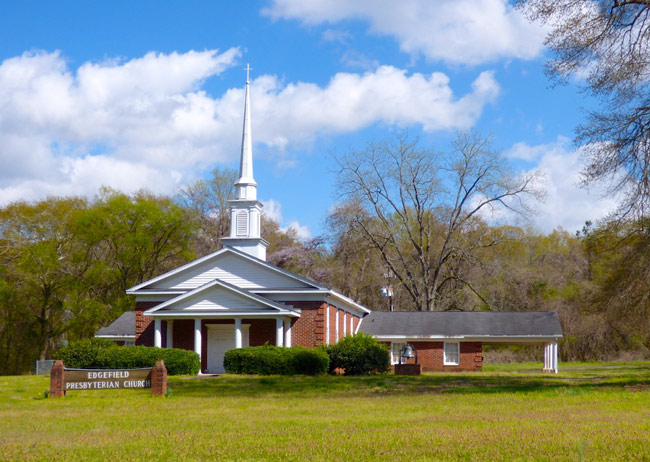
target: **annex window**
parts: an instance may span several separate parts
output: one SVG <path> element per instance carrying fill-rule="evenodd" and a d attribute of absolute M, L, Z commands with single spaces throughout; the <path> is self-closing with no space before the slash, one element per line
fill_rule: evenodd
<path fill-rule="evenodd" d="M 399 364 L 400 362 L 400 356 L 402 351 L 405 346 L 405 343 L 391 343 L 391 365 Z"/>
<path fill-rule="evenodd" d="M 444 358 L 443 365 L 460 365 L 460 343 L 450 343 L 444 342 Z"/>

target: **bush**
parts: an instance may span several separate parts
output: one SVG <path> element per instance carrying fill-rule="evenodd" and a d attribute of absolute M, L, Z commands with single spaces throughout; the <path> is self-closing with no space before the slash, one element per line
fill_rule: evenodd
<path fill-rule="evenodd" d="M 95 338 L 72 341 L 68 346 L 63 347 L 54 354 L 54 359 L 63 360 L 66 367 L 73 368 L 92 368 L 96 367 L 97 361 L 97 355 L 104 349 L 115 347 L 115 343 L 110 340 Z"/>
<path fill-rule="evenodd" d="M 372 335 L 358 333 L 354 335 L 345 337 L 335 345 L 329 347 L 327 351 L 330 357 L 330 373 L 338 368 L 343 369 L 346 375 L 363 375 L 373 373 L 382 373 L 387 371 L 390 365 L 390 356 L 387 346 L 379 343 Z"/>
<path fill-rule="evenodd" d="M 315 375 L 327 373 L 329 364 L 329 357 L 322 349 L 316 348 L 293 347 L 287 348 L 266 345 L 257 347 L 249 347 L 227 350 L 224 359 L 224 366 L 227 373 L 238 374 L 283 375 L 303 374 L 308 375 Z"/>
<path fill-rule="evenodd" d="M 100 352 L 97 357 L 97 367 L 101 368 L 116 369 L 141 368 L 154 367 L 156 360 L 163 360 L 167 369 L 168 375 L 195 375 L 199 372 L 200 366 L 200 358 L 195 352 L 181 349 L 148 347 L 144 346 L 122 347 L 115 346 L 114 348 L 105 349 Z"/>
<path fill-rule="evenodd" d="M 181 349 L 173 349 L 139 346 L 125 347 L 115 345 L 112 341 L 92 338 L 73 342 L 69 345 L 60 349 L 54 358 L 63 360 L 66 367 L 85 369 L 94 368 L 117 369 L 142 368 L 154 367 L 156 360 L 163 359 L 169 375 L 196 375 L 200 368 L 200 358 L 195 352 Z"/>

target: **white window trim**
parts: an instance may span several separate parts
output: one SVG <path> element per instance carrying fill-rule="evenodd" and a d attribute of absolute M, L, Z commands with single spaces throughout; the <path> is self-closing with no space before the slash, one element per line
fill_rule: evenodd
<path fill-rule="evenodd" d="M 451 365 L 455 366 L 460 365 L 460 342 L 444 342 L 443 345 L 443 365 Z M 457 350 L 456 354 L 457 354 L 458 361 L 449 361 L 447 357 L 447 346 L 450 345 L 455 345 Z"/>
<path fill-rule="evenodd" d="M 405 347 L 406 343 L 395 342 L 391 342 L 391 365 L 395 365 L 400 363 L 400 358 L 402 350 Z"/>

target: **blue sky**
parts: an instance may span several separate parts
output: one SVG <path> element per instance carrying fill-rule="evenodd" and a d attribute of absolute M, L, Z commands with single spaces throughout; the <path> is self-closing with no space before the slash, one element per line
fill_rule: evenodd
<path fill-rule="evenodd" d="M 542 170 L 548 195 L 530 224 L 545 233 L 559 226 L 574 232 L 587 220 L 602 218 L 615 204 L 596 189 L 588 191 L 577 187 L 582 159 L 571 143 L 574 126 L 582 120 L 581 108 L 594 104 L 574 85 L 552 88 L 542 70 L 546 52 L 543 46 L 544 29 L 528 22 L 504 0 L 406 0 L 402 2 L 370 0 L 270 0 L 257 2 L 155 1 L 62 2 L 0 2 L 0 179 L 0 206 L 15 200 L 36 200 L 51 195 L 94 194 L 102 184 L 130 192 L 144 187 L 155 192 L 173 194 L 180 187 L 207 174 L 214 167 L 238 168 L 246 62 L 253 68 L 251 79 L 255 174 L 260 199 L 284 227 L 295 226 L 303 236 L 323 234 L 326 215 L 336 201 L 334 166 L 330 152 L 362 148 L 369 140 L 386 138 L 395 127 L 407 128 L 425 144 L 444 151 L 456 131 L 472 128 L 494 137 L 494 146 L 503 151 L 516 171 Z"/>

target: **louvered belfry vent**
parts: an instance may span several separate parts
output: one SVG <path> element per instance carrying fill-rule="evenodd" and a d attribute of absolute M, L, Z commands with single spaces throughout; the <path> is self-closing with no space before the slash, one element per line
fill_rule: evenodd
<path fill-rule="evenodd" d="M 237 213 L 236 224 L 236 230 L 237 236 L 248 236 L 248 216 L 245 211 L 241 211 Z"/>

